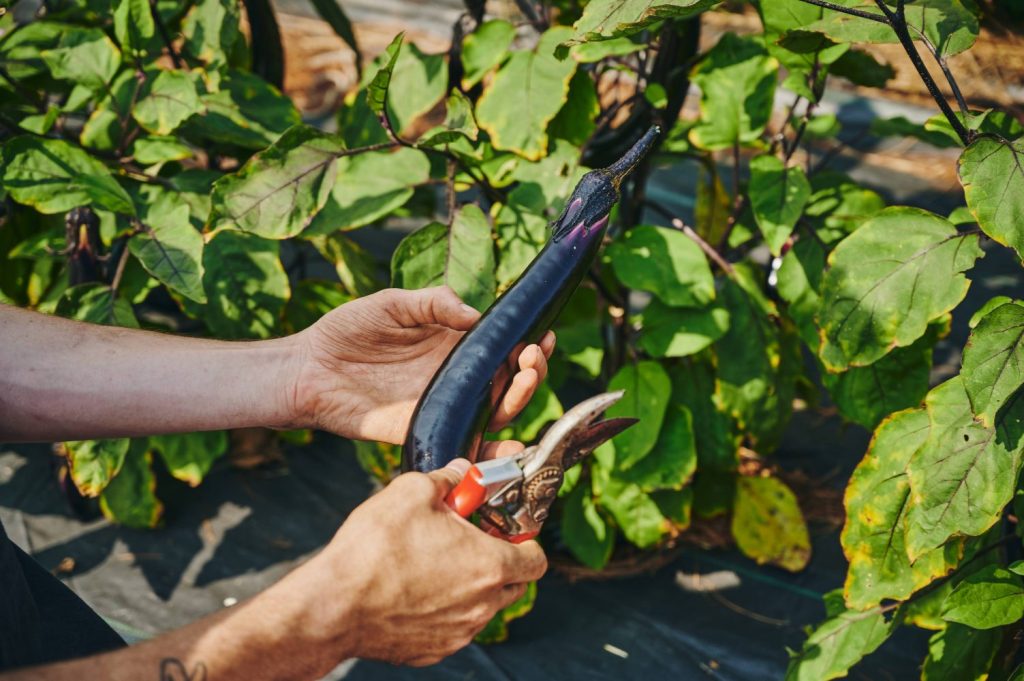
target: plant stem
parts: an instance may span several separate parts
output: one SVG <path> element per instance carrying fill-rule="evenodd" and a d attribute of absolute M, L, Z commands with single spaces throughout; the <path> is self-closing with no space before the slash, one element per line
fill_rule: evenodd
<path fill-rule="evenodd" d="M 163 42 L 167 49 L 172 62 L 176 69 L 182 68 L 182 61 L 180 56 L 175 49 L 167 29 L 158 10 L 156 0 L 150 0 L 150 9 L 152 17 Z"/>
<path fill-rule="evenodd" d="M 959 108 L 962 115 L 968 116 L 969 110 L 962 92 L 949 67 L 946 58 L 939 51 L 935 45 L 921 32 L 917 31 L 920 38 L 925 44 L 942 72 L 957 102 Z"/>
<path fill-rule="evenodd" d="M 884 17 L 877 14 L 840 5 L 824 0 L 802 0 L 804 3 L 813 5 L 845 14 L 880 23 L 889 23 Z"/>
<path fill-rule="evenodd" d="M 726 274 L 731 277 L 735 277 L 735 271 L 733 267 L 719 252 L 679 218 L 675 216 L 665 207 L 657 203 L 648 200 L 644 202 L 654 210 L 670 220 L 672 226 L 682 232 L 697 244 L 706 255 Z"/>
<path fill-rule="evenodd" d="M 897 8 L 894 12 L 886 5 L 885 0 L 874 0 L 885 16 L 929 92 L 965 147 L 970 144 L 973 137 L 953 111 L 938 87 L 923 61 L 909 32 L 905 11 L 905 4 L 903 0 L 897 0 Z"/>

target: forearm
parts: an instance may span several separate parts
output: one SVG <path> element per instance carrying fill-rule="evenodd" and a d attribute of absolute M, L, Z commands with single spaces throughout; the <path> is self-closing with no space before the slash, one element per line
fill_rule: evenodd
<path fill-rule="evenodd" d="M 223 342 L 81 323 L 0 305 L 0 441 L 62 440 L 128 436 L 253 426 L 290 427 L 289 377 L 301 360 L 299 346 L 288 338 L 256 342 Z"/>
<path fill-rule="evenodd" d="M 0 681 L 77 681 L 83 679 L 182 681 L 186 679 L 209 681 L 259 681 L 263 679 L 298 680 L 319 678 L 352 652 L 347 633 L 336 633 L 326 641 L 320 614 L 306 603 L 295 600 L 296 586 L 288 581 L 301 577 L 302 567 L 277 585 L 249 601 L 214 614 L 183 628 L 128 648 L 87 658 L 27 669 L 0 676 Z"/>

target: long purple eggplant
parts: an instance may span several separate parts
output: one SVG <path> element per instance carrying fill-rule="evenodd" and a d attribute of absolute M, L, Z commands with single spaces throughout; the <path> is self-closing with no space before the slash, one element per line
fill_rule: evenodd
<path fill-rule="evenodd" d="M 591 171 L 582 178 L 553 227 L 549 241 L 514 284 L 494 303 L 453 349 L 434 376 L 415 409 L 403 453 L 403 470 L 430 471 L 440 468 L 459 456 L 475 460 L 493 410 L 494 378 L 518 344 L 537 342 L 552 325 L 590 267 L 599 249 L 608 224 L 609 213 L 618 200 L 621 183 L 649 151 L 661 131 L 655 126 L 648 130 L 622 158 L 607 168 Z"/>

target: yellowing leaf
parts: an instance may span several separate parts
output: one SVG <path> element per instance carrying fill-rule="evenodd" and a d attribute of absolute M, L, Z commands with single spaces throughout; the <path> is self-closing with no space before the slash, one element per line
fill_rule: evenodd
<path fill-rule="evenodd" d="M 807 527 L 794 494 L 785 484 L 776 478 L 741 476 L 738 480 L 731 528 L 739 549 L 760 564 L 770 563 L 794 572 L 802 570 L 810 559 L 811 549 Z"/>

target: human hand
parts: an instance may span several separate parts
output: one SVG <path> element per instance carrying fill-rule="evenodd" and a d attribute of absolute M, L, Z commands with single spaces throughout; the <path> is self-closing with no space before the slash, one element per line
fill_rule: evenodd
<path fill-rule="evenodd" d="M 548 565 L 542 549 L 534 540 L 515 545 L 486 534 L 447 508 L 443 500 L 470 467 L 466 459 L 457 459 L 444 468 L 428 474 L 410 473 L 398 477 L 385 489 L 356 508 L 324 551 L 294 573 L 293 583 L 314 597 L 307 612 L 313 626 L 323 632 L 344 631 L 343 655 L 421 666 L 435 663 L 469 644 L 496 612 L 522 596 L 528 582 L 541 578 Z"/>
<path fill-rule="evenodd" d="M 333 310 L 296 337 L 304 354 L 293 390 L 293 423 L 300 427 L 316 427 L 356 439 L 403 443 L 415 405 L 441 363 L 461 337 L 477 320 L 481 313 L 463 304 L 451 288 L 440 287 L 410 291 L 392 288 L 353 301 Z M 547 360 L 554 349 L 555 337 L 550 331 L 538 345 L 525 346 L 511 357 L 494 384 L 502 387 L 509 375 L 515 373 L 507 390 L 496 406 L 490 427 L 499 430 L 524 408 L 547 372 Z"/>

